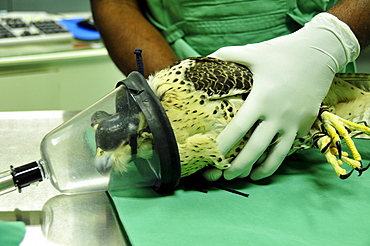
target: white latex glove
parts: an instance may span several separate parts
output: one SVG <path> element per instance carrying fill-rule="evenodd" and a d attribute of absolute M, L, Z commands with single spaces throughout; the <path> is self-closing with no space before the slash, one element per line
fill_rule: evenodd
<path fill-rule="evenodd" d="M 254 78 L 253 87 L 248 97 L 233 120 L 221 133 L 217 139 L 221 153 L 226 154 L 248 131 L 256 122 L 260 122 L 246 145 L 231 164 L 230 168 L 223 172 L 225 179 L 241 178 L 250 175 L 251 179 L 258 180 L 269 176 L 275 172 L 289 152 L 295 138 L 307 134 L 317 116 L 320 105 L 329 89 L 335 73 L 339 71 L 349 62 L 357 58 L 360 49 L 357 39 L 347 25 L 329 13 L 322 13 L 315 17 L 301 29 L 291 34 L 260 43 L 243 46 L 224 47 L 209 56 L 246 65 L 251 69 Z M 264 162 L 252 170 L 253 165 L 267 149 L 276 135 L 280 136 L 278 142 L 270 149 Z M 211 169 L 203 175 L 209 180 L 215 180 L 222 176 L 222 170 Z"/>

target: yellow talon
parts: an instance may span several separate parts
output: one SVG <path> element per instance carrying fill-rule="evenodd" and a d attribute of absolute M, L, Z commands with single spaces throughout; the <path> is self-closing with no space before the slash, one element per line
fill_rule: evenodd
<path fill-rule="evenodd" d="M 354 129 L 358 129 L 359 126 L 363 127 L 364 126 L 343 119 L 327 111 L 323 111 L 325 112 L 322 112 L 321 116 L 325 129 L 327 129 L 329 136 L 333 138 L 333 142 L 340 140 L 340 136 L 343 137 L 348 148 L 351 152 L 353 157 L 355 161 L 361 161 L 361 156 L 357 150 L 357 149 L 353 141 L 347 131 L 345 127 L 351 128 Z M 352 124 L 348 125 L 348 123 L 349 122 Z M 370 134 L 370 129 L 369 132 Z"/>
<path fill-rule="evenodd" d="M 350 130 L 355 131 L 359 131 L 365 134 L 370 135 L 370 127 L 360 124 L 355 123 L 351 121 L 341 118 L 340 119 Z"/>
<path fill-rule="evenodd" d="M 339 177 L 347 174 L 346 170 L 341 167 L 342 165 L 342 161 L 338 160 L 337 159 L 335 155 L 334 155 L 329 151 L 324 154 L 324 155 L 328 163 L 331 164 L 331 165 L 336 173 Z"/>
<path fill-rule="evenodd" d="M 339 177 L 343 179 L 347 178 L 351 174 L 353 170 L 348 174 L 345 169 L 341 167 L 343 164 L 343 162 L 359 172 L 359 175 L 370 166 L 363 168 L 361 161 L 361 156 L 356 147 L 351 137 L 351 132 L 348 132 L 347 129 L 351 131 L 356 131 L 370 135 L 370 128 L 367 126 L 358 124 L 342 118 L 330 112 L 326 108 L 322 108 L 322 110 L 320 114 L 320 118 L 326 133 L 320 133 L 316 135 L 316 145 L 324 155 L 326 159 L 332 166 L 335 171 Z M 343 138 L 353 158 L 350 158 L 348 152 L 342 152 L 340 144 L 341 144 L 341 138 Z"/>
<path fill-rule="evenodd" d="M 342 158 L 343 162 L 344 162 L 350 166 L 350 167 L 354 168 L 358 168 L 362 166 L 361 163 L 361 162 L 351 159 L 347 157 L 343 156 Z"/>
<path fill-rule="evenodd" d="M 342 164 L 343 164 L 342 161 L 337 159 L 338 151 L 336 147 L 332 145 L 332 140 L 329 136 L 325 135 L 323 135 L 318 139 L 316 143 L 318 148 L 322 152 L 328 163 L 332 166 L 338 177 L 341 177 L 347 175 L 347 173 L 345 169 L 341 168 Z"/>
<path fill-rule="evenodd" d="M 339 134 L 344 130 L 345 132 L 345 129 L 341 129 L 341 127 L 339 126 L 333 126 L 332 124 L 333 120 L 332 117 L 328 116 L 330 117 L 323 118 L 323 123 L 324 127 L 327 131 L 328 135 L 333 139 L 331 141 L 335 143 L 336 142 L 340 141 L 340 137 L 337 132 L 338 130 Z M 324 112 L 327 113 L 329 112 Z"/>

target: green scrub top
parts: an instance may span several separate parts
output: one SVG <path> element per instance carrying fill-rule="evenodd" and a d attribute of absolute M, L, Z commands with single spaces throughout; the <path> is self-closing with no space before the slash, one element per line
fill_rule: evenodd
<path fill-rule="evenodd" d="M 243 45 L 260 42 L 280 36 L 289 34 L 301 28 L 305 23 L 309 21 L 317 14 L 325 11 L 332 7 L 339 0 L 255 0 L 251 1 L 245 0 L 180 0 L 176 1 L 168 0 L 151 0 L 147 2 L 146 10 L 148 19 L 158 28 L 181 60 L 182 59 L 188 57 L 209 55 L 221 47 L 237 45 Z M 344 70 L 347 72 L 354 72 L 354 67 L 352 64 L 351 69 Z"/>

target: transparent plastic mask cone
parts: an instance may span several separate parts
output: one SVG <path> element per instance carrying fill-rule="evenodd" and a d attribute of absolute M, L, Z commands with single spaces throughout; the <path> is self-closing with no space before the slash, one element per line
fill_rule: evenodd
<path fill-rule="evenodd" d="M 134 71 L 124 80 L 119 83 L 116 89 L 68 121 L 48 133 L 41 142 L 41 160 L 16 168 L 9 172 L 12 177 L 3 174 L 0 180 L 0 188 L 4 187 L 3 193 L 11 191 L 8 180 L 12 180 L 19 190 L 33 182 L 48 178 L 56 189 L 66 194 L 71 194 L 140 187 L 151 186 L 158 190 L 166 190 L 173 189 L 177 184 L 180 178 L 180 170 L 179 157 L 176 142 L 169 122 L 158 100 L 150 89 L 142 75 Z"/>
<path fill-rule="evenodd" d="M 115 97 L 125 88 L 122 86 L 99 101 L 69 121 L 55 129 L 45 136 L 41 144 L 42 161 L 40 162 L 45 168 L 53 185 L 59 190 L 64 193 L 77 193 L 95 191 L 108 190 L 111 181 L 111 177 L 118 175 L 123 189 L 130 185 L 149 186 L 154 185 L 155 180 L 149 180 L 141 179 L 140 175 L 136 175 L 134 171 L 135 165 L 131 162 L 126 172 L 123 172 L 119 175 L 111 168 L 106 167 L 105 170 L 99 169 L 96 156 L 97 148 L 95 140 L 95 133 L 92 124 L 92 117 L 97 112 L 105 112 L 109 115 L 117 115 L 115 108 Z M 133 182 L 131 180 L 134 176 L 138 179 Z"/>

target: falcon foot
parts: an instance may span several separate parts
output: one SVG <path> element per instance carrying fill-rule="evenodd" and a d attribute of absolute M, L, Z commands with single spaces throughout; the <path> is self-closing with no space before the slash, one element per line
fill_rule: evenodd
<path fill-rule="evenodd" d="M 324 155 L 329 164 L 331 164 L 337 175 L 342 179 L 346 179 L 352 174 L 353 170 L 348 173 L 342 166 L 344 162 L 359 173 L 359 176 L 368 169 L 370 165 L 363 167 L 360 153 L 358 151 L 351 137 L 350 133 L 363 133 L 370 136 L 370 128 L 365 125 L 358 124 L 342 118 L 328 111 L 327 107 L 322 107 L 320 111 L 319 118 L 321 120 L 323 128 L 323 132 L 319 132 L 314 135 L 313 138 L 315 144 Z M 350 158 L 347 152 L 342 151 L 341 143 L 341 139 L 343 139 L 353 158 Z"/>

